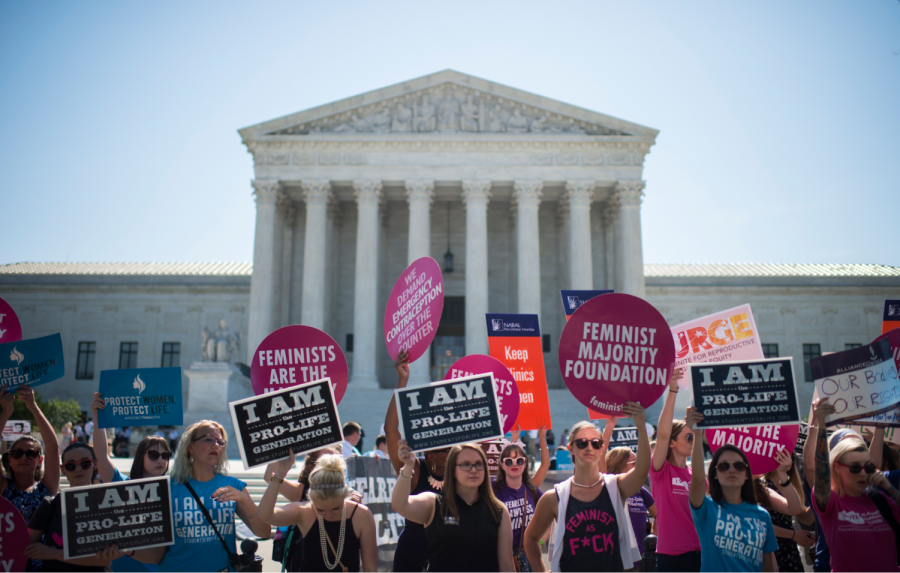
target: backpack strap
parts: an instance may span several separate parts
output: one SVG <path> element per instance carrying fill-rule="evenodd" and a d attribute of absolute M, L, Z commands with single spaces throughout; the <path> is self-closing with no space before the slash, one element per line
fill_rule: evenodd
<path fill-rule="evenodd" d="M 868 489 L 866 493 L 873 502 L 880 513 L 885 520 L 890 526 L 894 534 L 898 557 L 898 563 L 900 563 L 900 527 L 886 498 L 882 493 L 874 489 Z"/>

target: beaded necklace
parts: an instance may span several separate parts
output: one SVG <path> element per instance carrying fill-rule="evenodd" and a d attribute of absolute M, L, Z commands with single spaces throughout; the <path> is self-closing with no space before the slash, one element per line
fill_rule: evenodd
<path fill-rule="evenodd" d="M 342 509 L 340 529 L 338 544 L 335 553 L 335 559 L 333 563 L 329 561 L 327 544 L 328 546 L 327 534 L 325 530 L 324 519 L 322 515 L 317 515 L 320 532 L 320 539 L 324 563 L 329 570 L 335 569 L 340 561 L 344 546 L 346 523 L 346 509 L 347 511 L 346 500 L 342 505 Z"/>

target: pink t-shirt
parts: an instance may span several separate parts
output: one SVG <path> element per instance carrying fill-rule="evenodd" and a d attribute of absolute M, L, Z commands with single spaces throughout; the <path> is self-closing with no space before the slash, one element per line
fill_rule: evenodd
<path fill-rule="evenodd" d="M 819 518 L 831 555 L 831 563 L 832 571 L 840 572 L 849 571 L 897 571 L 897 549 L 893 532 L 871 499 L 865 494 L 856 498 L 846 495 L 842 498 L 832 491 L 825 511 L 820 511 L 817 503 L 813 502 L 813 507 Z M 884 495 L 896 519 L 900 522 L 900 509 L 895 502 Z M 815 500 L 813 491 L 810 499 Z"/>
<path fill-rule="evenodd" d="M 650 474 L 652 493 L 656 503 L 658 535 L 657 552 L 669 555 L 678 555 L 693 551 L 700 551 L 701 547 L 697 532 L 694 527 L 689 498 L 690 492 L 691 472 L 690 467 L 680 469 L 666 461 L 658 472 L 651 466 Z"/>

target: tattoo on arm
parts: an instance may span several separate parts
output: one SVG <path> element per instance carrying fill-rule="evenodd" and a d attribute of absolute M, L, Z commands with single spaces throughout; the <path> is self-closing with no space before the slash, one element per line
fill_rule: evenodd
<path fill-rule="evenodd" d="M 820 509 L 824 509 L 829 501 L 831 490 L 830 462 L 826 431 L 824 428 L 819 428 L 816 444 L 815 453 L 815 497 Z"/>

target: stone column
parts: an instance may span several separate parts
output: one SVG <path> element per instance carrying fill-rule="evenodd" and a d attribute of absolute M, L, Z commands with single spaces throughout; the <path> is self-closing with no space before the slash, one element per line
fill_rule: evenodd
<path fill-rule="evenodd" d="M 594 181 L 567 181 L 566 186 L 566 194 L 569 216 L 568 251 L 569 288 L 580 290 L 593 290 L 593 265 L 590 220 L 591 203 L 593 198 Z"/>
<path fill-rule="evenodd" d="M 281 194 L 278 200 L 277 207 L 283 219 L 283 240 L 281 268 L 281 285 L 280 318 L 278 322 L 278 328 L 291 324 L 291 298 L 292 291 L 291 286 L 293 278 L 293 238 L 296 213 L 296 207 L 286 194 Z M 276 309 L 279 306 L 276 301 Z"/>
<path fill-rule="evenodd" d="M 623 290 L 622 292 L 643 298 L 645 294 L 645 285 L 643 267 L 640 209 L 645 183 L 641 181 L 619 181 L 616 190 L 616 195 L 621 211 L 620 217 L 621 223 L 621 245 L 619 249 L 621 260 Z"/>
<path fill-rule="evenodd" d="M 252 357 L 261 341 L 272 331 L 274 292 L 273 272 L 274 268 L 274 239 L 276 203 L 281 186 L 277 180 L 252 180 L 257 211 L 254 248 L 253 272 L 251 279 L 250 308 L 248 340 L 248 361 L 252 361 Z"/>
<path fill-rule="evenodd" d="M 379 211 L 382 194 L 382 183 L 376 180 L 358 180 L 353 182 L 358 211 L 355 275 L 354 321 L 354 349 L 352 367 L 351 383 L 361 388 L 379 388 L 376 372 L 376 345 L 382 337 L 377 331 L 377 313 L 380 305 L 377 299 Z"/>
<path fill-rule="evenodd" d="M 328 205 L 331 198 L 331 185 L 329 180 L 303 180 L 301 185 L 306 206 L 306 216 L 304 248 L 301 323 L 324 331 L 325 308 L 326 235 L 327 231 Z"/>
<path fill-rule="evenodd" d="M 406 182 L 406 191 L 409 208 L 408 259 L 408 265 L 422 257 L 431 256 L 431 238 L 430 211 L 433 199 L 434 189 L 434 182 L 429 180 L 412 180 Z M 410 383 L 416 385 L 431 382 L 430 360 L 431 356 L 431 350 L 430 345 L 424 355 L 410 365 Z"/>
<path fill-rule="evenodd" d="M 611 199 L 606 202 L 601 212 L 603 224 L 605 254 L 606 276 L 605 289 L 616 289 L 616 262 L 615 227 L 618 216 L 618 205 Z"/>
<path fill-rule="evenodd" d="M 518 303 L 517 312 L 521 314 L 540 314 L 541 306 L 540 244 L 539 239 L 539 208 L 542 197 L 542 180 L 521 180 L 514 183 L 513 200 L 516 206 L 516 216 L 518 284 Z"/>
<path fill-rule="evenodd" d="M 470 180 L 462 183 L 463 188 L 462 197 L 466 211 L 465 321 L 465 342 L 466 354 L 488 354 L 488 343 L 485 322 L 485 315 L 488 311 L 488 261 L 487 208 L 491 193 L 491 181 L 487 180 L 478 181 Z"/>

